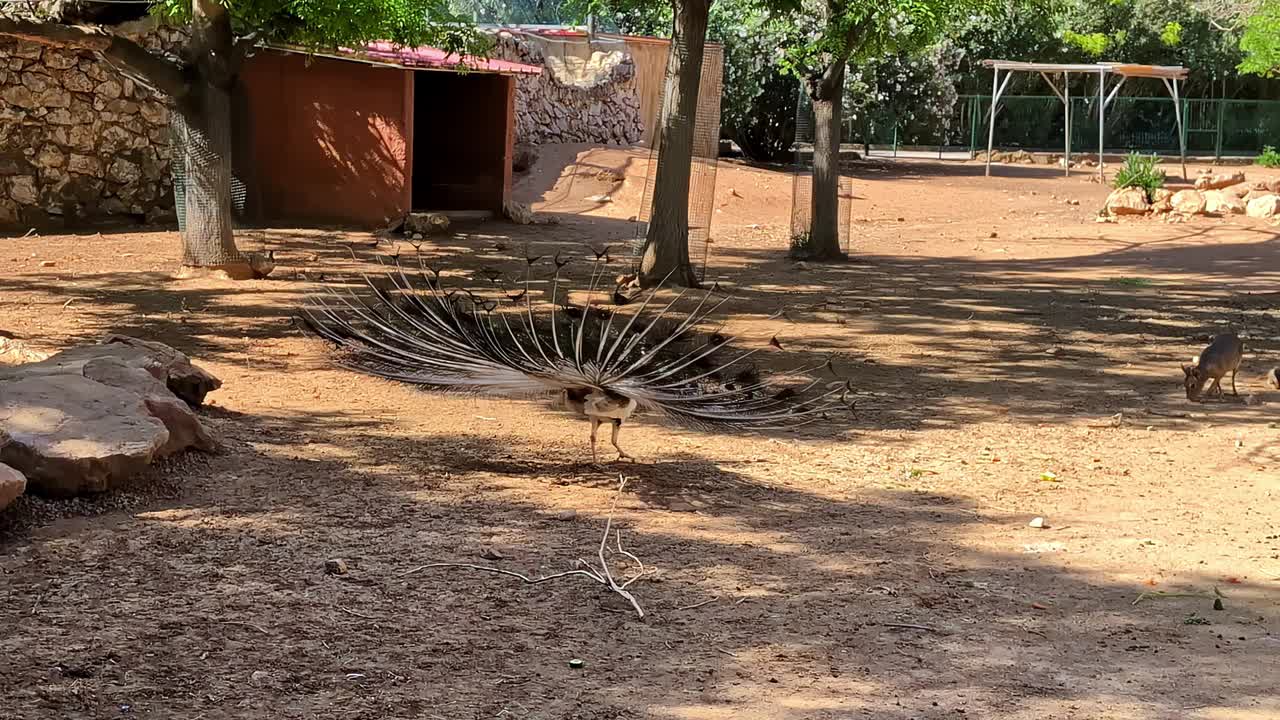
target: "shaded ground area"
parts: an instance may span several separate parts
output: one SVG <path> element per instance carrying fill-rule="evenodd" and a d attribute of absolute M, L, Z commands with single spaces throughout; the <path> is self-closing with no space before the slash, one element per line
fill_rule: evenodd
<path fill-rule="evenodd" d="M 722 164 L 708 274 L 735 292 L 726 314 L 744 344 L 783 341 L 768 362 L 791 367 L 831 354 L 859 388 L 858 414 L 846 423 L 799 434 L 731 438 L 638 423 L 623 435 L 643 464 L 597 469 L 588 460 L 586 423 L 536 404 L 442 397 L 329 369 L 314 342 L 299 337 L 288 317 L 305 292 L 355 267 L 348 253 L 396 252 L 370 236 L 326 231 L 249 230 L 243 245 L 277 249 L 277 280 L 234 284 L 169 279 L 178 244 L 170 232 L 0 239 L 0 329 L 49 350 L 111 330 L 172 343 L 225 380 L 204 417 L 229 446 L 221 456 L 182 458 L 119 494 L 75 506 L 26 499 L 5 514 L 0 563 L 0 692 L 6 717 L 481 718 L 1271 718 L 1280 714 L 1280 545 L 1274 504 L 1280 487 L 1280 399 L 1259 378 L 1280 360 L 1280 251 L 1274 226 L 1246 219 L 1094 224 L 1105 187 L 1043 168 L 1006 168 L 987 181 L 976 164 L 897 163 L 855 166 L 853 264 L 809 267 L 785 259 L 791 178 L 775 169 Z M 612 272 L 623 273 L 647 160 L 643 151 L 549 148 L 519 191 L 558 226 L 474 225 L 422 248 L 457 282 L 487 286 L 486 269 L 521 278 L 525 255 L 590 254 L 582 243 L 614 243 Z M 572 578 L 529 588 L 500 577 L 444 568 L 405 574 L 426 562 L 467 562 L 548 574 L 594 554 L 620 471 L 630 479 L 613 519 L 627 545 L 653 572 L 631 587 L 651 617 L 639 623 L 623 600 Z M 1185 403 L 1178 367 L 1224 327 L 1238 328 L 1251 347 L 1237 385 L 1257 403 Z M 1142 592 L 1213 593 L 1226 595 L 1222 612 L 1206 596 L 1136 600 Z M 325 575 L 325 559 L 347 559 L 349 574 Z"/>

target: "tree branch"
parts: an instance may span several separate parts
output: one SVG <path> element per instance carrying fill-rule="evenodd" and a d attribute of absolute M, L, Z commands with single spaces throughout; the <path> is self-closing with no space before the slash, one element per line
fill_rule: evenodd
<path fill-rule="evenodd" d="M 93 26 L 44 23 L 0 18 L 0 34 L 47 46 L 88 50 L 99 53 L 105 60 L 144 79 L 157 90 L 176 100 L 186 95 L 190 87 L 183 69 L 177 65 L 153 54 L 135 42 Z"/>
<path fill-rule="evenodd" d="M 834 54 L 824 70 L 810 81 L 810 96 L 815 99 L 828 98 L 839 89 L 833 86 L 840 75 L 838 71 L 861 46 L 864 41 L 872 22 L 868 19 L 854 24 L 845 32 L 839 53 Z"/>
<path fill-rule="evenodd" d="M 238 74 L 248 56 L 256 45 L 261 34 L 255 31 L 241 37 L 236 40 L 234 44 L 229 65 L 232 74 Z"/>

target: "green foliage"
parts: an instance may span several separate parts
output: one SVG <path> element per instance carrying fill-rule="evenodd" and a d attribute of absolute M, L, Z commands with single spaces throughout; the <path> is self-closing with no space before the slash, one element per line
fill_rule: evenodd
<path fill-rule="evenodd" d="M 778 163 L 789 159 L 794 138 L 798 87 L 795 78 L 785 73 L 778 61 L 778 48 L 786 43 L 790 26 L 776 17 L 754 0 L 720 0 L 712 6 L 709 19 L 709 39 L 721 43 L 724 49 L 723 87 L 721 109 L 722 134 L 735 141 L 750 159 Z"/>
<path fill-rule="evenodd" d="M 256 32 L 261 40 L 293 43 L 317 50 L 385 41 L 410 46 L 428 45 L 459 54 L 484 55 L 491 45 L 489 38 L 453 9 L 446 0 L 249 0 L 227 4 L 236 34 Z M 192 0 L 161 0 L 152 7 L 154 13 L 169 23 L 185 24 L 191 21 Z"/>
<path fill-rule="evenodd" d="M 869 3 L 852 0 L 802 0 L 801 10 L 790 19 L 798 32 L 792 37 L 781 60 L 783 67 L 797 77 L 808 78 L 820 74 L 837 59 L 852 59 L 857 61 L 921 49 L 935 41 L 947 27 L 973 12 L 980 12 L 990 5 L 988 0 L 886 0 L 880 3 Z"/>
<path fill-rule="evenodd" d="M 1139 187 L 1145 190 L 1148 201 L 1152 199 L 1155 190 L 1164 186 L 1166 178 L 1165 173 L 1158 168 L 1158 158 L 1154 155 L 1146 156 L 1131 152 L 1122 168 L 1116 173 L 1113 184 L 1115 188 Z"/>
<path fill-rule="evenodd" d="M 932 144 L 940 142 L 946 137 L 958 99 L 954 74 L 962 58 L 962 52 L 950 42 L 945 40 L 923 50 L 860 61 L 851 65 L 846 82 L 845 117 L 864 138 L 883 138 L 896 130 L 898 141 L 904 144 Z"/>
<path fill-rule="evenodd" d="M 1269 77 L 1273 77 L 1280 73 L 1280 0 L 1264 0 L 1254 15 L 1247 20 L 1240 42 L 1240 49 L 1245 56 L 1238 66 L 1239 71 Z"/>
<path fill-rule="evenodd" d="M 806 232 L 802 232 L 790 238 L 790 246 L 789 257 L 794 260 L 806 260 L 810 259 L 815 255 L 810 233 Z"/>
<path fill-rule="evenodd" d="M 1068 45 L 1078 49 L 1092 58 L 1098 58 L 1106 52 L 1111 42 L 1110 38 L 1106 35 L 1098 32 L 1085 34 L 1074 32 L 1070 30 L 1065 30 L 1061 39 Z"/>
<path fill-rule="evenodd" d="M 1234 66 L 1241 60 L 1235 37 L 1216 28 L 1203 0 L 1128 0 L 1116 3 L 1105 3 L 1088 0 L 1063 0 L 1051 15 L 1062 40 L 1062 51 L 1056 54 L 1033 50 L 1033 57 L 1043 61 L 1076 62 L 1109 59 L 1126 62 L 1165 65 L 1182 65 L 1193 69 L 1183 92 L 1189 97 L 1214 94 L 1211 87 L 1217 73 Z M 1164 92 L 1158 83 L 1140 83 L 1125 90 L 1153 95 Z"/>
<path fill-rule="evenodd" d="M 1274 146 L 1267 145 L 1263 147 L 1263 152 L 1255 159 L 1255 163 L 1260 166 L 1270 168 L 1280 168 L 1280 154 Z"/>
<path fill-rule="evenodd" d="M 580 18 L 574 16 L 573 9 L 566 4 L 541 0 L 449 0 L 450 8 L 458 15 L 465 18 L 474 18 L 476 22 L 506 24 L 569 24 L 577 22 Z"/>

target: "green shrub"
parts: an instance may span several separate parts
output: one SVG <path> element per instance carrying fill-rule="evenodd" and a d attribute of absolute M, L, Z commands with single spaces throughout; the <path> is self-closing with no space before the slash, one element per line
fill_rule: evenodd
<path fill-rule="evenodd" d="M 813 257 L 813 251 L 811 238 L 809 232 L 802 232 L 792 237 L 790 243 L 790 250 L 789 257 L 794 260 L 807 260 Z"/>
<path fill-rule="evenodd" d="M 1263 151 L 1256 159 L 1255 163 L 1260 166 L 1271 168 L 1280 168 L 1280 154 L 1274 146 L 1264 146 Z"/>
<path fill-rule="evenodd" d="M 1148 200 L 1152 200 L 1154 191 L 1164 186 L 1166 178 L 1165 173 L 1158 168 L 1158 158 L 1154 155 L 1146 156 L 1131 152 L 1123 166 L 1116 174 L 1114 181 L 1114 187 L 1118 189 L 1132 187 L 1143 188 Z"/>

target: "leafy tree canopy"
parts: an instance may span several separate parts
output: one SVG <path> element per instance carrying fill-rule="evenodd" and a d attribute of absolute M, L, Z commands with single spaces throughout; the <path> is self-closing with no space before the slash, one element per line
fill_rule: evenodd
<path fill-rule="evenodd" d="M 1280 0 L 1266 0 L 1251 17 L 1246 20 L 1239 47 L 1244 52 L 1244 58 L 1238 68 L 1243 72 L 1273 77 L 1280 73 Z"/>
<path fill-rule="evenodd" d="M 231 16 L 233 28 L 241 35 L 253 35 L 261 40 L 293 43 L 316 49 L 365 44 L 376 41 L 388 41 L 407 46 L 431 45 L 454 53 L 473 55 L 486 53 L 489 46 L 488 38 L 471 25 L 467 16 L 461 14 L 446 0 L 223 0 Z M 168 22 L 178 24 L 191 23 L 193 4 L 191 0 L 157 0 L 152 9 L 153 13 Z"/>

